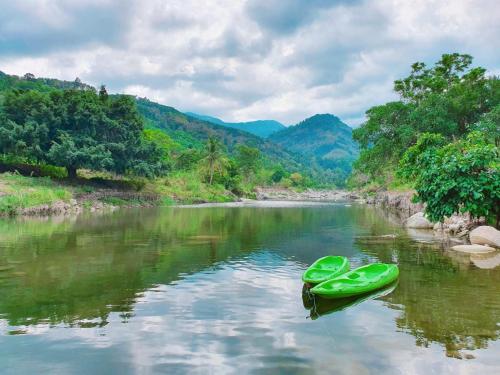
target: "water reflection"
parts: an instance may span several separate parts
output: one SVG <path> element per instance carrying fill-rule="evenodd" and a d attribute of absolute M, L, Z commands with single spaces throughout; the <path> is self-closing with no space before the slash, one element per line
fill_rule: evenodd
<path fill-rule="evenodd" d="M 310 311 L 309 317 L 313 320 L 317 319 L 322 316 L 345 310 L 350 307 L 353 307 L 365 301 L 376 299 L 386 296 L 393 292 L 397 286 L 397 281 L 378 290 L 358 296 L 355 296 L 337 299 L 327 299 L 316 296 L 311 293 L 306 285 L 303 286 L 302 293 L 302 299 L 304 307 Z"/>
<path fill-rule="evenodd" d="M 125 373 L 144 372 L 185 372 L 210 368 L 213 373 L 225 373 L 238 366 L 242 372 L 274 372 L 331 373 L 332 363 L 338 373 L 369 372 L 420 372 L 439 360 L 445 366 L 443 372 L 475 368 L 482 373 L 494 372 L 498 362 L 500 309 L 500 268 L 479 269 L 472 260 L 467 262 L 451 257 L 441 243 L 424 243 L 413 240 L 384 213 L 368 207 L 333 205 L 307 207 L 181 208 L 120 211 L 104 215 L 45 220 L 0 220 L 0 358 L 6 372 L 81 372 L 104 371 Z M 322 301 L 310 309 L 300 298 L 302 272 L 314 260 L 327 254 L 337 254 L 349 257 L 353 268 L 375 261 L 399 263 L 400 276 L 397 288 L 381 295 L 370 295 L 344 302 Z M 468 358 L 472 355 L 477 359 L 461 362 L 453 358 Z M 89 360 L 82 364 L 81 355 Z"/>

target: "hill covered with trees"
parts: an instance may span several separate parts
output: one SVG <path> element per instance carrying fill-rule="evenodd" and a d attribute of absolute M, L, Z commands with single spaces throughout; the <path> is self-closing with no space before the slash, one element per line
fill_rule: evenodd
<path fill-rule="evenodd" d="M 337 117 L 330 114 L 318 114 L 309 118 L 294 126 L 289 127 L 273 134 L 268 138 L 273 142 L 287 149 L 306 156 L 312 159 L 318 165 L 322 168 L 334 171 L 338 175 L 345 179 L 350 173 L 353 161 L 358 157 L 358 147 L 352 137 L 352 129 Z"/>
<path fill-rule="evenodd" d="M 270 135 L 286 128 L 284 125 L 277 121 L 273 120 L 260 120 L 244 122 L 226 122 L 218 118 L 213 117 L 199 114 L 191 112 L 186 112 L 186 115 L 215 124 L 248 132 L 263 138 L 269 137 Z"/>

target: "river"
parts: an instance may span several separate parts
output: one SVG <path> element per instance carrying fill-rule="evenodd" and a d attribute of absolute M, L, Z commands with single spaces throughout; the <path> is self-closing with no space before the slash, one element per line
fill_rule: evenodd
<path fill-rule="evenodd" d="M 427 374 L 500 374 L 500 268 L 482 269 L 467 258 L 457 256 L 429 234 L 409 233 L 386 212 L 370 206 L 338 203 L 273 203 L 255 206 L 220 206 L 128 209 L 99 214 L 83 214 L 75 217 L 42 219 L 0 219 L 0 373 L 5 374 L 186 374 Z M 328 254 L 347 255 L 353 267 L 377 261 L 396 263 L 400 266 L 400 281 L 392 289 L 346 305 L 311 301 L 302 292 L 301 274 L 315 259 Z"/>

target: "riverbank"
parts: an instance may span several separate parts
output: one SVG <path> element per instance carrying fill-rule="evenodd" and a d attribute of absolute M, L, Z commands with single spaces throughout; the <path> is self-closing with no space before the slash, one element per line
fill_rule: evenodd
<path fill-rule="evenodd" d="M 472 229 L 485 223 L 485 219 L 471 219 L 467 214 L 455 214 L 450 217 L 445 219 L 443 223 L 432 223 L 425 218 L 423 214 L 425 209 L 425 205 L 421 203 L 413 203 L 412 198 L 415 192 L 411 191 L 382 191 L 374 194 L 366 195 L 363 197 L 367 204 L 373 204 L 395 212 L 406 226 L 412 229 L 433 230 L 437 236 L 454 236 L 460 238 L 465 238 Z"/>
<path fill-rule="evenodd" d="M 277 187 L 259 187 L 255 189 L 256 200 L 268 200 L 291 201 L 352 201 L 360 198 L 359 195 L 352 192 L 340 190 L 330 190 L 324 189 L 320 190 L 312 189 L 307 189 L 302 191 L 298 191 L 290 189 Z"/>
<path fill-rule="evenodd" d="M 276 186 L 272 187 L 257 187 L 248 195 L 238 196 L 220 186 L 201 183 L 198 178 L 187 173 L 177 173 L 162 179 L 137 181 L 122 179 L 112 179 L 108 176 L 97 178 L 93 175 L 87 175 L 84 171 L 80 171 L 80 176 L 77 180 L 24 176 L 15 172 L 0 173 L 0 216 L 42 216 L 76 214 L 85 211 L 115 210 L 119 207 L 142 207 L 180 205 L 191 205 L 211 203 L 243 202 L 247 197 L 260 201 L 351 201 L 360 197 L 350 192 L 337 190 L 320 190 L 308 189 L 300 191 Z"/>
<path fill-rule="evenodd" d="M 246 196 L 237 196 L 220 186 L 194 183 L 195 179 L 185 174 L 177 174 L 161 180 L 136 182 L 136 181 L 81 178 L 75 181 L 45 177 L 28 177 L 13 173 L 2 173 L 0 177 L 0 216 L 43 216 L 76 214 L 86 211 L 90 212 L 114 210 L 120 207 L 145 207 L 179 205 L 188 205 L 228 203 L 232 205 L 245 205 Z M 412 228 L 431 229 L 439 236 L 453 236 L 461 238 L 466 237 L 469 231 L 484 222 L 470 219 L 465 215 L 455 215 L 441 223 L 430 223 L 423 217 L 424 205 L 412 202 L 413 191 L 385 191 L 374 194 L 364 194 L 340 190 L 317 190 L 313 189 L 297 190 L 276 186 L 255 188 L 251 196 L 257 201 L 322 202 L 355 202 L 377 205 L 393 212 L 400 223 Z M 409 220 L 414 215 L 418 216 L 418 226 L 409 225 Z"/>
<path fill-rule="evenodd" d="M 29 177 L 9 172 L 0 174 L 0 216 L 44 216 L 68 214 L 77 214 L 84 211 L 90 211 L 113 210 L 122 206 L 132 207 L 137 206 L 154 206 L 171 204 L 172 200 L 169 196 L 156 192 L 154 186 L 138 185 L 128 181 L 119 181 L 81 178 L 75 181 L 45 177 Z"/>

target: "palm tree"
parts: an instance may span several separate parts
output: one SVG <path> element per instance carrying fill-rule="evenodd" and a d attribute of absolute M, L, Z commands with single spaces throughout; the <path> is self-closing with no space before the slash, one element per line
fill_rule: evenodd
<path fill-rule="evenodd" d="M 205 154 L 206 154 L 202 161 L 204 161 L 205 167 L 208 168 L 209 180 L 209 184 L 212 185 L 215 172 L 222 173 L 227 165 L 227 159 L 223 151 L 222 146 L 219 140 L 213 137 L 209 137 L 206 145 Z"/>

